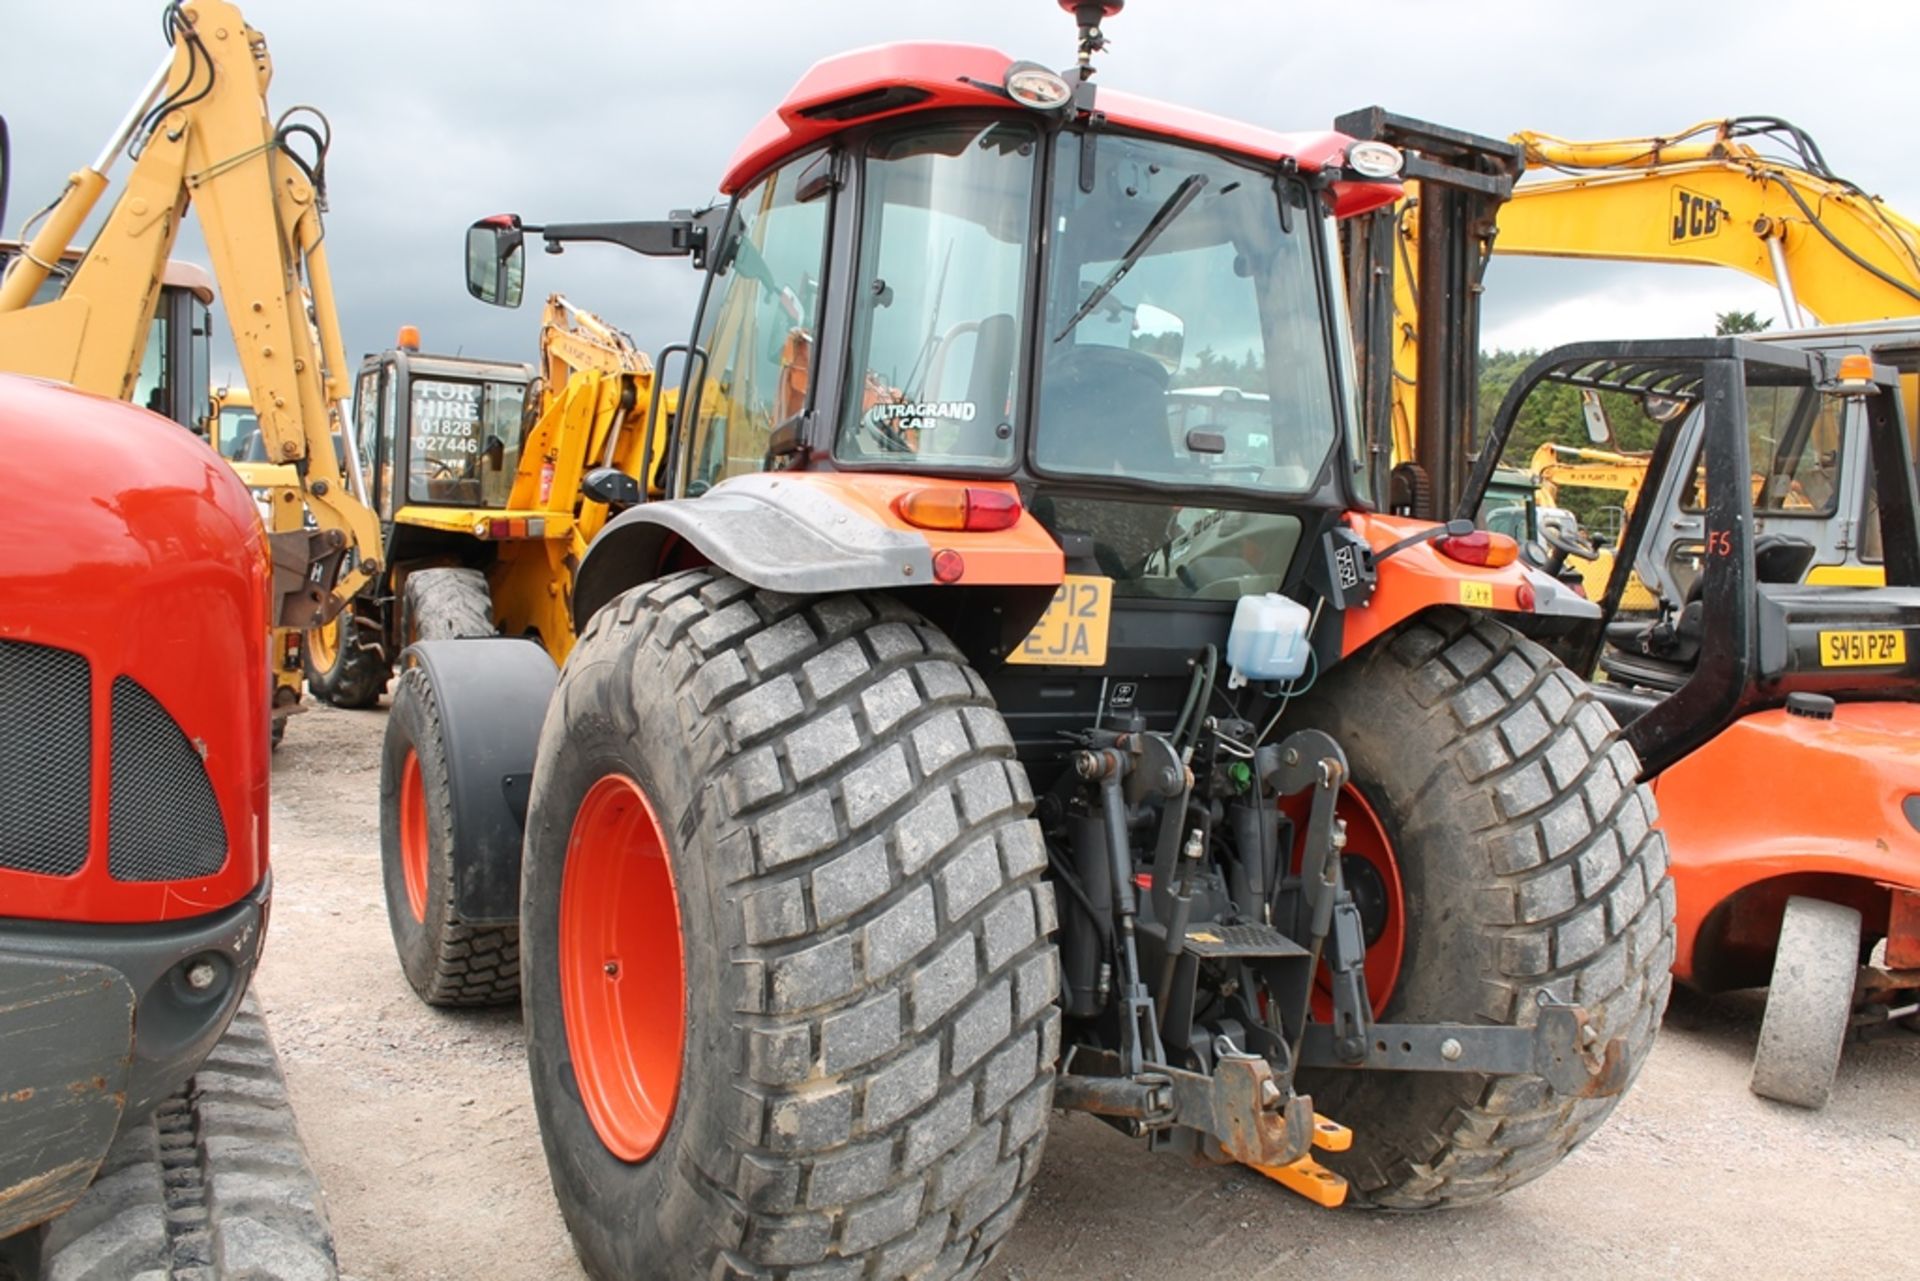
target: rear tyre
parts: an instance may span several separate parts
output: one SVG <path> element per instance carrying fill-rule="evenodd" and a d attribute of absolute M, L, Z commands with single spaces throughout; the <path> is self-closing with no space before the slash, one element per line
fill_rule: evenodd
<path fill-rule="evenodd" d="M 381 779 L 382 877 L 391 932 L 405 976 L 424 1002 L 435 1007 L 501 1004 L 518 998 L 520 977 L 518 926 L 472 926 L 459 918 L 455 905 L 453 842 L 455 830 L 447 761 L 438 708 L 426 671 L 412 666 L 397 681 L 382 746 Z"/>
<path fill-rule="evenodd" d="M 636 588 L 599 610 L 567 662 L 541 736 L 527 830 L 522 898 L 527 1031 L 535 1102 L 555 1193 L 587 1270 L 598 1277 L 971 1276 L 1013 1224 L 1041 1154 L 1059 1039 L 1053 901 L 1026 777 L 986 689 L 943 633 L 883 596 L 781 597 L 702 569 Z"/>
<path fill-rule="evenodd" d="M 304 647 L 303 664 L 308 687 L 317 696 L 333 706 L 350 710 L 375 707 L 390 678 L 390 666 L 377 649 L 360 643 L 359 634 L 351 609 L 342 609 L 331 622 L 308 630 Z"/>
<path fill-rule="evenodd" d="M 1674 903 L 1663 836 L 1654 830 L 1652 795 L 1636 782 L 1639 762 L 1588 688 L 1545 651 L 1491 617 L 1446 608 L 1421 614 L 1324 678 L 1297 704 L 1297 722 L 1327 730 L 1345 747 L 1358 787 L 1389 844 L 1401 887 L 1401 957 L 1382 1021 L 1532 1025 L 1539 993 L 1585 1006 L 1603 1043 L 1623 1035 L 1631 1074 L 1644 1064 L 1670 991 Z M 1349 1179 L 1355 1204 L 1397 1209 L 1425 1209 L 1482 1202 L 1539 1176 L 1595 1131 L 1619 1100 L 1562 1098 L 1537 1076 L 1321 1071 L 1300 1074 L 1318 1110 L 1354 1130 L 1352 1149 L 1320 1158 Z"/>
<path fill-rule="evenodd" d="M 1749 1086 L 1755 1094 L 1809 1109 L 1823 1108 L 1828 1101 L 1850 1023 L 1856 979 L 1860 966 L 1861 914 L 1855 909 L 1816 899 L 1792 896 L 1786 904 Z"/>
<path fill-rule="evenodd" d="M 482 571 L 465 568 L 434 568 L 415 571 L 406 578 L 402 593 L 402 631 L 407 644 L 422 640 L 455 639 L 492 636 L 497 634 L 487 580 Z"/>

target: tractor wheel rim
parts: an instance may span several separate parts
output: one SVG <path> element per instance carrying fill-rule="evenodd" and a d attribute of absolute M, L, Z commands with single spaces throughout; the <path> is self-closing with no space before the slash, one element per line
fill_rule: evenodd
<path fill-rule="evenodd" d="M 333 621 L 310 630 L 306 639 L 307 647 L 315 669 L 322 672 L 330 671 L 334 666 L 339 654 L 341 633 L 345 626 L 346 614 L 344 610 Z"/>
<path fill-rule="evenodd" d="M 1404 959 L 1406 924 L 1404 890 L 1393 843 L 1378 813 L 1360 790 L 1350 783 L 1343 786 L 1335 804 L 1335 816 L 1346 823 L 1345 859 L 1362 859 L 1379 878 L 1385 915 L 1378 937 L 1368 945 L 1363 968 L 1373 1017 L 1380 1018 L 1396 987 Z M 1325 964 L 1316 974 L 1311 1003 L 1312 1018 L 1322 1023 L 1332 1020 L 1331 982 Z M 1306 796 L 1290 798 L 1282 806 L 1303 833 L 1307 816 Z M 1292 865 L 1297 873 L 1302 850 L 1296 846 Z"/>
<path fill-rule="evenodd" d="M 613 1155 L 629 1162 L 645 1160 L 656 1150 L 672 1119 L 681 1079 L 685 1040 L 685 961 L 678 900 L 664 832 L 648 799 L 631 777 L 609 773 L 590 787 L 575 817 L 569 838 L 560 894 L 557 949 L 564 1027 L 580 1099 L 595 1132 Z"/>
<path fill-rule="evenodd" d="M 419 759 L 415 751 L 409 750 L 402 768 L 400 791 L 400 862 L 408 905 L 414 920 L 424 923 L 426 902 L 428 833 L 423 779 Z"/>

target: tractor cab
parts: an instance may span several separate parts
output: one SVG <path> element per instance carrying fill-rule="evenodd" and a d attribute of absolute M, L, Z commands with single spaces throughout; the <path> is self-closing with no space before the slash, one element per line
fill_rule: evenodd
<path fill-rule="evenodd" d="M 922 44 L 861 51 L 819 64 L 741 145 L 721 184 L 727 205 L 659 223 L 527 226 L 511 215 L 483 220 L 468 233 L 469 288 L 486 301 L 513 301 L 522 286 L 524 236 L 539 232 L 551 247 L 604 239 L 649 253 L 691 255 L 708 278 L 691 341 L 661 354 L 684 357 L 678 414 L 657 476 L 668 500 L 768 493 L 779 474 L 800 471 L 919 546 L 925 567 L 888 570 L 1012 696 L 1016 737 L 1050 753 L 1121 672 L 1128 690 L 1110 710 L 1170 729 L 1186 694 L 1195 646 L 1225 647 L 1236 604 L 1244 596 L 1300 592 L 1321 539 L 1338 514 L 1367 504 L 1372 487 L 1352 394 L 1354 371 L 1335 221 L 1396 199 L 1398 154 L 1330 132 L 1282 134 L 1110 91 L 982 47 Z M 663 535 L 660 515 L 639 507 L 613 526 L 588 565 L 608 566 Z M 583 619 L 614 587 L 583 567 L 575 611 Z"/>
<path fill-rule="evenodd" d="M 356 379 L 353 404 L 354 434 L 371 465 L 368 481 L 372 504 L 380 515 L 390 560 L 413 558 L 438 540 L 463 546 L 472 540 L 474 513 L 507 509 L 518 467 L 532 366 L 524 364 L 421 353 L 418 330 L 405 325 L 395 347 L 365 357 Z"/>

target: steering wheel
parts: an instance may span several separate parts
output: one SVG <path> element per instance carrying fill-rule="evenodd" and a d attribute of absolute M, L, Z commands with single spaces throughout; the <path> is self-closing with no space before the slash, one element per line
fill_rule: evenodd
<path fill-rule="evenodd" d="M 874 435 L 888 452 L 910 453 L 917 452 L 913 444 L 907 440 L 900 430 L 887 421 L 870 418 L 864 413 L 859 421 L 861 427 Z"/>
<path fill-rule="evenodd" d="M 1540 537 L 1553 550 L 1544 569 L 1548 574 L 1558 577 L 1570 556 L 1591 562 L 1598 559 L 1599 551 L 1589 537 L 1576 533 L 1570 533 L 1554 523 L 1543 523 L 1540 532 Z"/>

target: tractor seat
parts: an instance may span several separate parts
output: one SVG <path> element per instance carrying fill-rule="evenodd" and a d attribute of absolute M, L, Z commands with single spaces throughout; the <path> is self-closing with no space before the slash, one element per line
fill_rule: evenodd
<path fill-rule="evenodd" d="M 1181 470 L 1173 452 L 1165 398 L 1169 373 L 1155 358 L 1122 348 L 1088 345 L 1072 347 L 1051 360 L 1044 372 L 1040 410 L 1041 442 L 1037 457 L 1041 467 L 1102 475 L 1109 474 L 1177 479 Z"/>
<path fill-rule="evenodd" d="M 1704 609 L 1701 597 L 1705 577 L 1697 575 L 1677 616 L 1666 610 L 1652 624 L 1640 619 L 1616 620 L 1607 625 L 1605 633 L 1609 648 L 1600 661 L 1600 669 L 1616 682 L 1664 693 L 1679 689 L 1697 664 L 1704 627 Z M 1756 583 L 1798 583 L 1816 551 L 1811 543 L 1784 535 L 1766 534 L 1754 541 Z"/>

